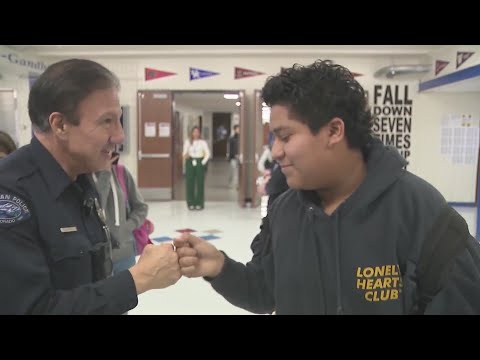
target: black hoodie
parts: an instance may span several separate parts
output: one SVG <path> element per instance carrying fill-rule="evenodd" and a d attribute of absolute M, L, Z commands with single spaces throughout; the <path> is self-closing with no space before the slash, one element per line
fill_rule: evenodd
<path fill-rule="evenodd" d="M 259 236 L 263 243 L 271 236 L 271 247 L 259 257 L 257 249 L 253 259 L 246 266 L 227 257 L 221 273 L 211 282 L 214 289 L 235 305 L 256 313 L 270 313 L 275 309 L 277 314 L 407 314 L 412 306 L 416 287 L 414 279 L 415 266 L 426 234 L 446 202 L 440 193 L 430 184 L 405 170 L 406 163 L 395 148 L 387 147 L 375 140 L 365 152 L 367 160 L 367 176 L 357 190 L 328 217 L 314 200 L 316 193 L 312 191 L 289 190 L 280 196 L 270 209 Z M 480 244 L 471 236 L 467 247 L 456 259 L 453 273 L 444 289 L 437 295 L 427 309 L 426 313 L 456 314 L 465 313 L 480 313 Z"/>

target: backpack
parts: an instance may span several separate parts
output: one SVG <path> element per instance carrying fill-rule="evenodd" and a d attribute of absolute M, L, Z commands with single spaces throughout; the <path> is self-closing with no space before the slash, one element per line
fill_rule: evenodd
<path fill-rule="evenodd" d="M 136 249 L 137 255 L 141 255 L 146 245 L 153 243 L 150 237 L 154 230 L 154 225 L 149 219 L 145 219 L 144 223 L 134 230 L 133 233 L 135 240 Z M 123 165 L 117 164 L 115 166 L 118 180 L 124 194 L 127 205 L 128 203 L 128 193 L 125 178 L 125 171 Z"/>
<path fill-rule="evenodd" d="M 454 258 L 466 247 L 470 235 L 467 224 L 463 217 L 448 204 L 440 213 L 427 235 L 421 250 L 419 259 L 415 271 L 417 287 L 416 302 L 413 306 L 410 312 L 411 315 L 420 315 L 424 314 L 426 307 L 446 283 L 451 272 Z"/>

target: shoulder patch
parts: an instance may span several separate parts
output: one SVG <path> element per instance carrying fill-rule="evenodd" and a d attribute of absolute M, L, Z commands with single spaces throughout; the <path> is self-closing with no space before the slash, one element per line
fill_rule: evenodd
<path fill-rule="evenodd" d="M 4 194 L 0 193 L 0 226 L 5 225 L 9 225 L 19 223 L 25 221 L 31 217 L 31 213 L 25 201 L 17 196 L 12 194 Z"/>

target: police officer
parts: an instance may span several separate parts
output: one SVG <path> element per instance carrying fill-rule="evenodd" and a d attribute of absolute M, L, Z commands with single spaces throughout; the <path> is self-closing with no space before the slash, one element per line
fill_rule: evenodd
<path fill-rule="evenodd" d="M 123 142 L 124 135 L 120 122 L 121 110 L 118 97 L 119 82 L 116 76 L 100 64 L 88 60 L 70 59 L 53 64 L 40 76 L 31 89 L 28 106 L 34 132 L 31 143 L 14 152 L 0 164 L 0 282 L 4 290 L 0 296 L 0 314 L 121 314 L 135 307 L 138 302 L 137 295 L 150 289 L 167 287 L 177 282 L 180 275 L 177 255 L 171 245 L 147 246 L 137 265 L 112 277 L 111 250 L 112 245 L 93 184 L 89 181 L 86 174 L 105 168 L 115 145 Z"/>

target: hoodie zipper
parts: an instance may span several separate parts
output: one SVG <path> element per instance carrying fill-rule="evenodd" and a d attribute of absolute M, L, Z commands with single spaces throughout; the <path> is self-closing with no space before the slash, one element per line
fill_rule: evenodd
<path fill-rule="evenodd" d="M 334 238 L 336 250 L 336 292 L 337 298 L 336 315 L 343 315 L 342 296 L 341 288 L 340 255 L 340 238 L 339 234 L 340 228 L 340 221 L 339 211 L 335 215 L 335 221 Z"/>

